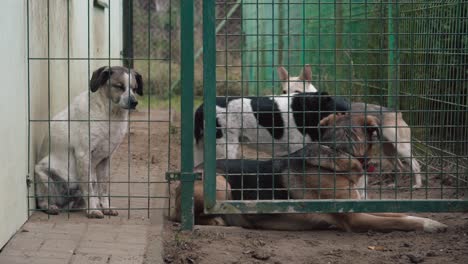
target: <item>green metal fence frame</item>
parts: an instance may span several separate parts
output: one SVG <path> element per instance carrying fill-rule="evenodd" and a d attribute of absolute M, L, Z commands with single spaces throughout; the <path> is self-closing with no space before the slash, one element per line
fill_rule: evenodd
<path fill-rule="evenodd" d="M 180 0 L 181 12 L 180 16 L 181 26 L 181 78 L 181 84 L 182 88 L 181 95 L 181 151 L 181 184 L 182 202 L 181 207 L 182 213 L 181 217 L 182 225 L 182 229 L 192 229 L 194 221 L 193 214 L 193 199 L 195 175 L 193 171 L 194 162 L 193 157 L 193 119 L 194 97 L 194 34 L 193 29 L 194 19 L 194 5 L 193 1 Z"/>
<path fill-rule="evenodd" d="M 393 199 L 383 200 L 293 200 L 281 201 L 277 200 L 267 201 L 216 201 L 216 194 L 216 110 L 216 22 L 215 15 L 216 8 L 214 0 L 203 0 L 203 51 L 204 115 L 205 124 L 204 159 L 204 200 L 205 214 L 217 214 L 300 213 L 308 213 L 312 212 L 323 213 L 364 212 L 453 212 L 468 211 L 468 200 L 447 199 L 409 200 L 397 200 Z M 182 11 L 181 18 L 182 29 L 180 34 L 183 36 L 182 47 L 182 130 L 182 225 L 184 229 L 191 229 L 193 225 L 193 182 L 195 178 L 193 171 L 193 148 L 192 144 L 193 118 L 191 110 L 193 106 L 193 31 L 193 2 L 181 0 Z M 395 80 L 391 85 L 389 103 L 393 105 L 398 98 L 394 98 L 398 93 L 398 84 Z M 393 64 L 398 61 L 396 41 L 393 35 L 389 40 L 394 43 L 389 61 Z M 393 14 L 396 7 L 392 0 L 389 4 L 389 13 Z M 389 32 L 393 32 L 393 20 L 389 25 Z M 397 75 L 397 67 L 388 74 Z"/>

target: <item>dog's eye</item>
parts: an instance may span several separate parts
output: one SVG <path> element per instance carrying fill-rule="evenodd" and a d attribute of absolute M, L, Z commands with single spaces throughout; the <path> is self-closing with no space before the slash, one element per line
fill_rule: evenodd
<path fill-rule="evenodd" d="M 120 84 L 114 84 L 113 86 L 118 89 L 122 90 L 126 90 L 125 89 L 124 85 L 119 83 Z"/>

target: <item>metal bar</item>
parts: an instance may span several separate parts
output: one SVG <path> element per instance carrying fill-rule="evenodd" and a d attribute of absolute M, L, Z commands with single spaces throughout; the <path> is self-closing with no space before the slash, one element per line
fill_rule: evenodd
<path fill-rule="evenodd" d="M 398 109 L 399 104 L 398 99 L 399 86 L 398 79 L 399 74 L 398 69 L 399 58 L 397 48 L 398 50 L 398 45 L 397 34 L 399 33 L 394 31 L 398 29 L 394 25 L 395 21 L 394 18 L 397 13 L 398 4 L 394 4 L 394 0 L 390 0 L 387 5 L 388 19 L 387 23 L 388 31 L 388 66 L 389 64 L 388 73 L 388 107 L 395 109 Z"/>
<path fill-rule="evenodd" d="M 168 70 L 169 78 L 168 82 L 170 88 L 172 86 L 172 47 L 172 30 L 170 29 L 168 30 L 169 40 L 169 66 Z M 169 122 L 168 129 L 168 157 L 171 157 L 171 148 L 172 136 L 171 130 L 172 122 Z M 168 186 L 167 191 L 169 199 L 168 200 L 168 206 L 167 211 L 168 209 L 167 215 L 171 217 L 171 197 L 172 195 L 170 186 L 170 182 L 169 181 L 167 182 Z M 169 109 L 168 114 L 169 120 L 172 120 L 172 91 L 169 87 L 169 103 L 168 107 Z M 169 0 L 169 20 L 172 27 L 172 0 Z M 168 158 L 167 163 L 167 171 L 170 170 L 171 160 L 172 159 Z"/>
<path fill-rule="evenodd" d="M 30 123 L 31 117 L 31 84 L 30 86 L 31 78 L 30 69 L 31 65 L 30 56 L 30 13 L 29 0 L 26 1 L 27 29 L 27 87 L 27 100 L 28 104 L 27 113 L 28 118 L 27 143 L 28 144 L 27 151 L 27 174 L 26 178 L 27 188 L 27 193 L 28 197 L 27 202 L 28 207 L 27 208 L 27 215 L 29 218 L 31 207 L 30 200 L 29 195 L 30 197 L 30 187 L 29 183 L 32 182 L 34 183 L 34 194 L 36 194 L 36 185 L 35 178 L 31 176 L 31 121 Z"/>
<path fill-rule="evenodd" d="M 51 121 L 50 123 L 51 117 L 51 84 L 50 75 L 51 77 L 50 70 L 50 60 L 47 60 L 47 78 L 48 100 L 48 151 L 49 157 L 51 153 L 51 140 L 52 142 L 51 133 Z M 50 0 L 47 0 L 47 57 L 49 58 L 51 53 L 50 50 Z M 48 207 L 46 208 L 50 208 L 50 196 L 49 198 L 50 192 L 50 174 L 48 176 L 47 192 L 48 196 L 47 198 L 48 202 Z M 49 158 L 48 160 L 48 171 L 50 172 L 51 166 L 51 162 Z M 48 213 L 48 219 L 50 219 L 50 215 Z"/>
<path fill-rule="evenodd" d="M 205 0 L 203 3 L 203 49 L 208 52 L 203 53 L 203 74 L 204 96 L 204 118 L 205 122 L 204 141 L 204 201 L 205 209 L 208 209 L 215 205 L 216 199 L 215 195 L 216 189 L 216 177 L 215 173 L 216 165 L 216 145 L 212 142 L 216 140 L 216 104 L 216 71 L 215 67 L 216 63 L 216 58 L 215 49 L 216 45 L 215 24 L 215 4 L 214 0 Z"/>
<path fill-rule="evenodd" d="M 181 16 L 180 15 L 181 29 L 180 33 L 181 47 L 181 86 L 182 84 L 181 98 L 182 102 L 181 107 L 181 169 L 182 173 L 193 173 L 193 112 L 194 104 L 193 100 L 194 96 L 194 35 L 193 27 L 194 9 L 194 4 L 192 0 L 180 0 Z M 181 183 L 182 195 L 182 205 L 181 203 L 182 214 L 181 218 L 182 222 L 182 229 L 191 230 L 194 222 L 193 215 L 193 202 L 194 182 L 193 177 L 182 177 Z"/>
<path fill-rule="evenodd" d="M 133 30 L 133 26 L 127 26 L 129 25 L 133 25 L 133 9 L 132 5 L 133 1 L 131 0 L 123 0 L 123 19 L 122 23 L 123 27 L 123 55 L 124 59 L 123 61 L 125 66 L 129 68 L 133 68 L 134 64 L 134 58 L 133 60 L 134 55 L 133 40 L 134 35 Z"/>
<path fill-rule="evenodd" d="M 111 6 L 110 1 L 108 6 L 109 8 L 107 19 L 108 26 L 107 30 L 109 31 L 107 38 L 108 44 L 107 57 L 108 55 L 107 67 L 108 65 L 109 69 L 112 67 L 110 57 L 111 59 Z M 109 158 L 109 162 L 107 164 L 107 184 L 106 182 L 107 188 L 107 198 L 109 202 L 109 207 L 111 208 L 112 207 L 111 190 L 111 170 L 112 166 L 111 165 L 112 159 Z M 108 104 L 109 118 L 109 122 L 106 123 L 109 127 L 107 134 L 108 137 L 111 138 L 111 116 L 112 102 L 110 98 L 109 97 Z M 110 155 L 111 152 L 111 144 L 109 139 L 107 146 L 107 150 Z M 108 82 L 108 86 L 110 89 L 110 78 Z M 109 217 L 110 219 L 110 214 Z"/>
<path fill-rule="evenodd" d="M 343 201 L 331 200 L 299 200 L 277 201 L 229 201 L 217 202 L 215 206 L 206 212 L 208 213 L 225 214 L 257 214 L 298 213 L 311 213 L 315 212 L 324 213 L 347 213 L 370 212 L 468 212 L 468 200 L 433 200 L 429 199 L 427 200 L 347 200 Z"/>

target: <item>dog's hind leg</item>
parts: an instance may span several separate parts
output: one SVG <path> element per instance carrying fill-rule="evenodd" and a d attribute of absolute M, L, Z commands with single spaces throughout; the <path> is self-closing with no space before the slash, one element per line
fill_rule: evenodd
<path fill-rule="evenodd" d="M 413 188 L 421 188 L 422 186 L 422 181 L 420 172 L 421 172 L 420 164 L 419 163 L 415 157 L 412 157 L 412 152 L 411 143 L 400 143 L 399 142 L 398 147 L 399 156 L 403 157 L 403 159 L 407 164 L 411 166 L 411 173 L 414 174 L 414 183 Z"/>
<path fill-rule="evenodd" d="M 398 143 L 389 147 L 388 144 L 384 144 L 384 152 L 386 156 L 395 155 L 394 150 L 388 150 L 391 148 L 396 150 L 398 157 L 411 167 L 411 172 L 414 176 L 413 188 L 418 188 L 422 187 L 421 170 L 420 165 L 416 158 L 412 156 L 412 150 L 411 143 L 406 143 L 398 142 Z M 404 167 L 400 160 L 396 160 L 396 165 L 401 168 Z"/>
<path fill-rule="evenodd" d="M 38 207 L 48 214 L 57 215 L 60 211 L 58 206 L 55 202 L 55 194 L 58 192 L 54 191 L 54 187 L 55 188 L 53 180 L 49 175 L 49 171 L 48 166 L 46 166 L 41 162 L 35 166 L 35 170 L 36 186 L 37 187 L 36 192 L 37 197 Z"/>
<path fill-rule="evenodd" d="M 411 171 L 414 176 L 414 183 L 413 188 L 418 188 L 422 187 L 421 172 L 419 163 L 416 158 L 412 156 L 411 131 L 409 127 L 406 123 L 402 118 L 400 113 L 397 114 L 399 115 L 395 124 L 395 120 L 391 118 L 385 118 L 384 126 L 393 126 L 391 127 L 387 127 L 383 129 L 383 134 L 385 139 L 390 142 L 384 145 L 384 153 L 386 158 L 390 158 L 395 155 L 396 155 L 406 163 L 411 166 Z M 402 166 L 401 161 L 397 160 L 396 163 L 400 168 L 405 166 Z M 391 128 L 394 126 L 397 128 L 395 129 Z M 392 118 L 396 118 L 394 114 Z"/>
<path fill-rule="evenodd" d="M 218 216 L 208 215 L 204 215 L 204 209 L 203 182 L 197 180 L 194 184 L 194 210 L 195 224 L 200 225 L 227 225 L 222 218 Z M 231 192 L 230 186 L 223 176 L 216 176 L 216 200 L 226 200 L 231 199 L 230 190 Z M 171 220 L 177 221 L 181 222 L 181 197 L 182 191 L 180 182 L 178 183 L 175 189 L 175 208 L 173 214 L 171 211 Z"/>
<path fill-rule="evenodd" d="M 398 138 L 398 146 L 394 146 L 397 148 L 398 154 L 400 156 L 404 159 L 407 164 L 411 166 L 411 171 L 414 175 L 414 183 L 413 188 L 418 188 L 422 187 L 421 172 L 420 164 L 414 156 L 413 158 L 412 151 L 411 130 L 407 123 L 403 119 L 401 116 L 401 112 L 399 118 L 397 120 L 398 133 L 401 135 Z"/>
<path fill-rule="evenodd" d="M 55 188 L 57 187 L 54 178 L 57 178 L 57 176 L 54 177 L 51 173 L 50 163 L 51 163 L 49 155 L 40 161 L 35 167 L 36 191 L 38 206 L 41 209 L 46 213 L 55 215 L 59 214 L 60 209 L 57 203 L 57 199 L 59 199 L 60 192 Z"/>
<path fill-rule="evenodd" d="M 344 214 L 333 214 L 335 218 L 335 224 L 340 228 L 347 231 L 360 232 L 364 232 L 370 230 L 385 232 L 396 231 L 414 231 L 437 232 L 446 230 L 446 225 L 427 218 L 408 216 L 394 215 L 390 214 L 387 216 L 381 216 L 385 214 L 376 215 L 363 213 L 348 213 Z"/>

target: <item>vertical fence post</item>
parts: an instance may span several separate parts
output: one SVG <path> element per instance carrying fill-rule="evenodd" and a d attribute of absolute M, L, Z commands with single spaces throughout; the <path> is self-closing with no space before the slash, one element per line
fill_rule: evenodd
<path fill-rule="evenodd" d="M 398 9 L 398 3 L 394 3 L 395 0 L 392 0 L 388 2 L 387 12 L 388 11 L 388 47 L 388 83 L 388 107 L 398 109 L 398 104 L 399 84 L 398 80 L 399 72 L 398 70 L 399 66 L 398 43 L 397 35 L 398 25 L 394 20 L 395 14 Z"/>
<path fill-rule="evenodd" d="M 181 217 L 182 225 L 182 229 L 191 230 L 194 222 L 193 215 L 193 194 L 194 190 L 193 157 L 193 112 L 194 104 L 193 100 L 194 96 L 194 40 L 193 23 L 194 5 L 193 0 L 180 0 L 180 12 L 181 29 L 180 34 L 181 56 L 181 146 L 181 186 L 182 190 L 181 205 L 182 213 Z"/>
<path fill-rule="evenodd" d="M 204 139 L 204 202 L 205 208 L 210 208 L 214 206 L 216 201 L 215 194 L 216 182 L 215 184 L 216 148 L 215 142 L 216 136 L 216 113 L 215 109 L 216 95 L 216 41 L 215 18 L 215 4 L 213 0 L 203 0 L 203 50 L 204 48 L 203 59 L 204 111 L 204 122 L 205 128 Z"/>
<path fill-rule="evenodd" d="M 123 41 L 123 58 L 124 58 L 123 62 L 124 66 L 129 68 L 133 68 L 133 56 L 134 58 L 133 49 L 133 7 L 132 5 L 133 1 L 129 0 L 124 0 L 123 3 Z"/>

